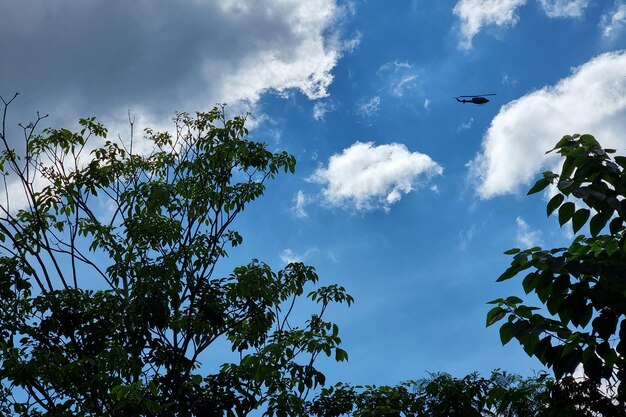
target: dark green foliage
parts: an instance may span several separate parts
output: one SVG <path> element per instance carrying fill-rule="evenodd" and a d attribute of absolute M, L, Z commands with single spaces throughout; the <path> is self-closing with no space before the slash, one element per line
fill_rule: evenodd
<path fill-rule="evenodd" d="M 226 119 L 222 107 L 205 113 L 177 115 L 174 135 L 146 131 L 146 140 L 153 152 L 139 153 L 106 139 L 107 130 L 92 119 L 81 120 L 82 129 L 77 134 L 65 129 L 46 129 L 41 136 L 34 133 L 37 123 L 24 127 L 26 150 L 21 157 L 10 147 L 4 130 L 1 137 L 0 170 L 9 184 L 16 183 L 24 187 L 24 205 L 15 207 L 13 194 L 0 208 L 0 415 L 30 416 L 244 416 L 254 410 L 280 416 L 301 414 L 309 391 L 324 384 L 324 375 L 315 368 L 315 359 L 322 354 L 346 361 L 336 325 L 324 320 L 328 305 L 354 301 L 340 286 L 319 287 L 315 269 L 296 262 L 277 272 L 256 259 L 224 276 L 217 276 L 216 265 L 229 249 L 242 243 L 242 238 L 230 225 L 248 204 L 263 194 L 266 182 L 280 172 L 294 172 L 295 158 L 285 153 L 270 153 L 264 144 L 246 140 L 245 118 Z M 310 318 L 300 324 L 289 321 L 295 307 Z"/>
<path fill-rule="evenodd" d="M 529 355 L 536 357 L 545 365 L 551 368 L 559 381 L 582 365 L 587 382 L 579 385 L 578 396 L 588 398 L 589 410 L 605 416 L 623 415 L 626 404 L 626 301 L 626 237 L 624 223 L 626 216 L 626 177 L 624 157 L 610 158 L 614 150 L 602 148 L 593 136 L 589 135 L 564 136 L 554 149 L 565 158 L 560 175 L 547 171 L 530 191 L 546 188 L 546 181 L 556 185 L 558 192 L 549 202 L 547 208 L 548 215 L 558 210 L 559 224 L 571 223 L 575 234 L 587 226 L 590 236 L 579 234 L 568 248 L 515 250 L 506 252 L 514 257 L 511 265 L 497 281 L 510 279 L 525 271 L 522 286 L 527 294 L 533 293 L 543 305 L 542 309 L 527 306 L 517 297 L 494 300 L 495 307 L 487 315 L 487 326 L 506 318 L 500 330 L 503 345 L 515 337 Z M 572 393 L 572 380 L 566 379 L 560 393 Z M 598 390 L 603 383 L 605 395 Z"/>
<path fill-rule="evenodd" d="M 538 377 L 524 378 L 499 371 L 494 371 L 490 378 L 481 377 L 477 374 L 471 374 L 459 380 L 447 374 L 435 374 L 425 380 L 405 382 L 397 386 L 352 386 L 345 384 L 338 384 L 332 387 L 322 389 L 321 393 L 309 404 L 309 414 L 313 416 L 326 417 L 352 416 L 357 417 L 466 417 L 498 416 L 519 417 L 539 417 L 545 415 L 550 399 L 548 392 L 552 382 L 544 373 Z"/>

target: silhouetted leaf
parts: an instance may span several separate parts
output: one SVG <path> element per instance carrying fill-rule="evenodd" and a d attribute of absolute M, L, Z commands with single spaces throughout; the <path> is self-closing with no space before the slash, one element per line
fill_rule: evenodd
<path fill-rule="evenodd" d="M 578 210 L 577 210 L 573 216 L 572 219 L 572 225 L 574 234 L 576 233 L 584 226 L 588 219 L 590 215 L 590 210 L 582 208 Z"/>
<path fill-rule="evenodd" d="M 543 179 L 538 180 L 532 188 L 528 191 L 527 195 L 529 195 L 534 194 L 543 190 L 552 183 L 551 182 L 551 181 L 545 178 L 541 178 Z"/>
<path fill-rule="evenodd" d="M 566 223 L 571 219 L 575 212 L 575 204 L 572 202 L 565 202 L 559 209 L 559 216 L 558 214 L 559 224 L 562 226 Z"/>
<path fill-rule="evenodd" d="M 558 194 L 551 198 L 547 206 L 547 215 L 550 216 L 563 202 L 565 198 L 565 196 L 564 195 L 559 193 L 560 194 Z"/>

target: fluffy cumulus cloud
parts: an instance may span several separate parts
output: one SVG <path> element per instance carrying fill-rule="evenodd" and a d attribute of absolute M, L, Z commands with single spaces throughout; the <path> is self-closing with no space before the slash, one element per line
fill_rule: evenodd
<path fill-rule="evenodd" d="M 604 147 L 626 149 L 626 138 L 623 134 L 626 129 L 626 50 L 600 55 L 574 70 L 570 76 L 563 79 L 555 85 L 542 88 L 503 106 L 493 120 L 483 140 L 481 153 L 469 163 L 470 177 L 476 182 L 478 194 L 484 198 L 515 192 L 523 185 L 528 186 L 542 170 L 555 168 L 560 160 L 556 154 L 545 154 L 564 134 L 583 133 L 593 133 Z"/>
<path fill-rule="evenodd" d="M 626 3 L 620 2 L 616 2 L 615 7 L 608 13 L 603 15 L 601 19 L 600 25 L 603 34 L 605 38 L 611 38 L 615 37 L 618 33 L 622 32 L 623 27 L 626 25 Z"/>
<path fill-rule="evenodd" d="M 365 211 L 381 208 L 388 210 L 390 206 L 400 200 L 403 193 L 408 193 L 418 186 L 428 181 L 432 176 L 442 174 L 443 169 L 427 155 L 416 152 L 410 152 L 404 144 L 394 143 L 376 146 L 371 142 L 365 143 L 357 142 L 338 154 L 331 156 L 327 166 L 320 168 L 310 177 L 310 181 L 323 185 L 322 195 L 329 205 Z"/>
<path fill-rule="evenodd" d="M 590 2 L 590 0 L 539 0 L 539 2 L 546 15 L 551 18 L 574 18 L 582 16 L 584 10 Z"/>
<path fill-rule="evenodd" d="M 346 12 L 333 0 L 259 0 L 246 2 L 230 0 L 182 0 L 175 2 L 164 0 L 149 1 L 95 0 L 86 2 L 33 0 L 26 2 L 3 1 L 0 16 L 0 48 L 3 52 L 0 74 L 0 95 L 19 91 L 40 110 L 74 119 L 80 115 L 126 114 L 128 107 L 141 114 L 149 113 L 157 117 L 170 116 L 175 110 L 202 110 L 218 102 L 232 103 L 243 100 L 253 104 L 263 92 L 270 90 L 281 92 L 296 90 L 313 99 L 324 97 L 333 78 L 332 71 L 345 48 L 354 47 L 353 42 L 342 42 L 337 25 Z"/>
<path fill-rule="evenodd" d="M 468 49 L 472 47 L 472 39 L 484 26 L 512 26 L 517 23 L 518 18 L 515 12 L 521 6 L 525 4 L 528 0 L 459 0 L 452 11 L 461 21 L 461 30 L 462 38 L 459 46 L 464 49 Z"/>

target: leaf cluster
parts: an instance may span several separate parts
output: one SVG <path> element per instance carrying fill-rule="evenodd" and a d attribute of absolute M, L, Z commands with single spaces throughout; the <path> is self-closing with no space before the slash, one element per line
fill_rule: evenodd
<path fill-rule="evenodd" d="M 331 417 L 349 416 L 360 417 L 462 417 L 503 416 L 516 417 L 547 416 L 546 412 L 549 401 L 549 389 L 552 383 L 546 374 L 525 378 L 497 370 L 488 378 L 482 377 L 475 373 L 459 379 L 445 373 L 433 374 L 428 378 L 417 381 L 410 381 L 394 386 L 353 386 L 341 383 L 323 390 L 309 405 L 309 415 Z"/>
<path fill-rule="evenodd" d="M 542 308 L 527 306 L 520 297 L 501 298 L 490 302 L 495 305 L 487 315 L 487 327 L 507 318 L 500 328 L 501 341 L 504 345 L 514 338 L 518 340 L 528 355 L 535 356 L 545 365 L 553 369 L 557 380 L 571 374 L 581 365 L 588 382 L 598 388 L 603 383 L 614 397 L 614 403 L 623 410 L 626 402 L 626 369 L 626 238 L 624 223 L 626 216 L 626 157 L 610 157 L 616 151 L 602 148 L 592 135 L 575 135 L 562 138 L 554 149 L 565 159 L 559 175 L 548 171 L 530 190 L 529 195 L 538 192 L 553 184 L 557 193 L 547 203 L 547 214 L 557 213 L 560 226 L 571 224 L 574 233 L 578 233 L 587 225 L 590 236 L 578 234 L 569 247 L 546 250 L 538 247 L 523 250 L 515 249 L 505 252 L 513 257 L 511 265 L 497 280 L 501 282 L 523 274 L 522 286 L 526 294 L 533 293 L 542 304 Z"/>

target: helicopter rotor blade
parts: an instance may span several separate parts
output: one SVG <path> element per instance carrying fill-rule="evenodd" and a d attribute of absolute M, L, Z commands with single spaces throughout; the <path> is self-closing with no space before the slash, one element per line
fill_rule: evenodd
<path fill-rule="evenodd" d="M 469 95 L 457 96 L 460 97 L 476 97 L 493 96 L 498 94 L 494 93 L 492 94 L 483 94 L 473 95 Z"/>

